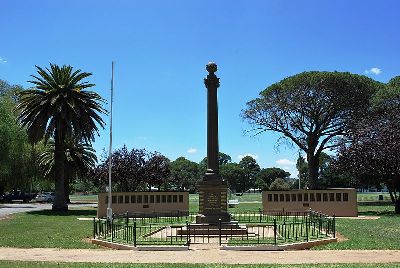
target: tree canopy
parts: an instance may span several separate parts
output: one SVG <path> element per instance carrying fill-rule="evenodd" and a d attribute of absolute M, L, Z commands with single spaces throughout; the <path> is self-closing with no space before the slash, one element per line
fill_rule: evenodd
<path fill-rule="evenodd" d="M 257 175 L 256 182 L 256 186 L 261 189 L 265 190 L 269 189 L 270 185 L 277 179 L 281 179 L 285 180 L 289 179 L 290 175 L 290 173 L 280 168 L 274 167 L 270 168 L 264 168 L 260 170 L 260 171 Z"/>
<path fill-rule="evenodd" d="M 46 141 L 53 137 L 54 141 L 55 190 L 56 195 L 53 205 L 53 210 L 68 210 L 65 197 L 65 140 L 68 139 L 78 138 L 90 143 L 94 140 L 94 136 L 98 131 L 98 126 L 103 127 L 104 123 L 100 115 L 106 112 L 102 106 L 103 100 L 99 94 L 87 90 L 95 85 L 83 80 L 93 74 L 79 70 L 74 70 L 72 66 L 63 65 L 61 67 L 55 64 L 50 64 L 50 68 L 43 68 L 36 66 L 37 71 L 37 75 L 31 75 L 35 80 L 27 81 L 35 85 L 32 89 L 21 91 L 19 101 L 17 108 L 20 113 L 18 118 L 21 126 L 26 128 L 29 141 L 33 143 L 37 143 L 43 139 Z"/>
<path fill-rule="evenodd" d="M 374 98 L 374 104 L 369 113 L 363 117 L 354 121 L 348 134 L 343 141 L 339 150 L 337 164 L 339 170 L 349 172 L 361 182 L 366 180 L 378 183 L 383 182 L 387 185 L 396 213 L 400 213 L 400 111 L 400 88 L 399 77 L 394 77 L 387 85 L 387 87 L 377 94 Z"/>
<path fill-rule="evenodd" d="M 323 150 L 338 147 L 337 138 L 345 134 L 347 125 L 350 120 L 363 114 L 367 111 L 371 96 L 383 85 L 367 77 L 349 73 L 337 72 L 304 72 L 284 79 L 261 92 L 259 97 L 247 103 L 247 108 L 242 112 L 242 117 L 249 122 L 256 134 L 266 131 L 274 131 L 280 133 L 282 138 L 286 139 L 298 146 L 307 155 L 309 184 L 311 188 L 317 188 L 319 158 Z"/>
<path fill-rule="evenodd" d="M 43 148 L 41 144 L 32 147 L 28 142 L 26 130 L 18 125 L 17 120 L 18 114 L 15 110 L 18 94 L 24 89 L 20 86 L 8 84 L 6 81 L 0 80 L 0 193 L 16 189 L 21 189 L 27 191 L 34 190 L 33 181 L 37 180 L 40 176 L 40 171 L 36 161 Z"/>
<path fill-rule="evenodd" d="M 199 168 L 197 163 L 189 160 L 183 157 L 179 157 L 174 161 L 172 161 L 170 165 L 171 171 L 171 183 L 172 187 L 178 190 L 194 192 L 196 183 L 199 179 Z"/>
<path fill-rule="evenodd" d="M 251 156 L 247 155 L 248 156 L 243 157 L 239 163 L 239 164 L 242 168 L 245 176 L 240 180 L 240 185 L 243 186 L 239 189 L 242 191 L 245 191 L 250 188 L 255 186 L 256 177 L 257 175 L 260 171 L 260 167 L 255 159 Z"/>

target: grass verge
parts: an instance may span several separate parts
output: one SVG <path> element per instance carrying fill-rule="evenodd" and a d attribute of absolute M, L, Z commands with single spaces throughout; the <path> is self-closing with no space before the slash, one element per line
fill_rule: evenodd
<path fill-rule="evenodd" d="M 93 226 L 92 221 L 80 221 L 76 218 L 83 217 L 92 217 L 96 215 L 96 210 L 84 209 L 80 210 L 72 210 L 62 213 L 55 213 L 51 211 L 39 211 L 15 214 L 8 219 L 0 220 L 0 246 L 7 247 L 14 247 L 31 248 L 38 247 L 61 248 L 98 248 L 96 246 L 86 242 L 83 240 L 92 236 Z"/>

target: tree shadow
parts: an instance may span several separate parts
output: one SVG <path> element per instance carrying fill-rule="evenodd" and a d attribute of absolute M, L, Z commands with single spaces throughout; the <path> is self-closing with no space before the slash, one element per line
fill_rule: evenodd
<path fill-rule="evenodd" d="M 95 217 L 97 212 L 96 209 L 73 209 L 75 210 L 61 211 L 43 210 L 37 211 L 35 211 L 25 212 L 30 215 L 51 216 L 78 216 Z"/>
<path fill-rule="evenodd" d="M 371 211 L 366 211 L 358 212 L 359 215 L 368 216 L 400 216 L 399 214 L 397 214 L 393 211 L 385 210 L 379 211 L 369 210 Z"/>

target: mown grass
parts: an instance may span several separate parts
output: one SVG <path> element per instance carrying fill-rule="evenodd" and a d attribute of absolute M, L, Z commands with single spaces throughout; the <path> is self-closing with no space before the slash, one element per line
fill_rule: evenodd
<path fill-rule="evenodd" d="M 81 209 L 79 210 L 71 210 L 65 213 L 55 214 L 51 211 L 41 211 L 16 214 L 7 219 L 0 220 L 0 246 L 11 247 L 20 247 L 24 248 L 37 247 L 76 248 L 95 248 L 97 247 L 83 240 L 92 237 L 93 227 L 92 221 L 80 221 L 76 218 L 94 217 L 97 212 L 93 209 Z M 320 247 L 317 249 L 400 249 L 400 243 L 397 241 L 400 236 L 400 215 L 394 215 L 394 207 L 389 205 L 387 206 L 359 206 L 359 214 L 362 216 L 380 216 L 379 220 L 368 220 L 337 218 L 336 223 L 336 230 L 343 236 L 349 240 Z M 230 211 L 247 211 L 245 210 L 257 211 L 260 204 L 254 203 L 244 203 L 237 208 Z M 242 199 L 255 201 L 257 194 L 244 194 Z M 191 207 L 198 201 L 198 195 L 190 195 Z"/>
<path fill-rule="evenodd" d="M 98 195 L 79 195 L 73 194 L 75 195 L 70 195 L 70 200 L 74 202 L 97 202 L 98 200 Z"/>
<path fill-rule="evenodd" d="M 392 264 L 289 264 L 285 265 L 273 264 L 256 264 L 242 265 L 238 264 L 234 265 L 226 264 L 159 264 L 139 264 L 131 263 L 133 264 L 110 263 L 65 263 L 43 262 L 32 262 L 10 261 L 0 261 L 0 267 L 19 268 L 38 268 L 47 267 L 51 268 L 55 267 L 60 268 L 92 268 L 96 267 L 103 268 L 126 268 L 130 267 L 139 268 L 206 268 L 279 268 L 312 268 L 316 267 L 327 268 L 363 268 L 361 267 L 370 268 L 385 268 L 400 267 L 400 264 L 396 263 Z"/>
<path fill-rule="evenodd" d="M 97 211 L 91 209 L 82 209 L 80 210 L 72 210 L 62 213 L 55 213 L 49 210 L 15 214 L 8 219 L 0 220 L 0 246 L 7 247 L 14 247 L 31 248 L 38 247 L 61 248 L 96 248 L 98 247 L 84 241 L 87 237 L 92 237 L 93 227 L 92 221 L 80 221 L 76 218 L 94 217 Z"/>
<path fill-rule="evenodd" d="M 391 201 L 389 193 L 385 193 L 385 192 L 383 193 L 357 193 L 357 201 L 378 201 L 379 195 L 381 195 L 383 196 L 383 200 L 387 201 Z"/>
<path fill-rule="evenodd" d="M 385 215 L 379 214 L 381 215 L 379 219 L 367 219 L 363 220 L 357 219 L 344 219 L 338 218 L 336 221 L 336 230 L 348 240 L 330 244 L 323 246 L 317 248 L 320 249 L 393 249 L 400 249 L 399 237 L 400 237 L 400 215 L 389 214 Z"/>

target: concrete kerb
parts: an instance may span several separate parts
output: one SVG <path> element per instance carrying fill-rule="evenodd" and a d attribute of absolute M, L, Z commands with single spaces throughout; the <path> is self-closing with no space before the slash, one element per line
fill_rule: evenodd
<path fill-rule="evenodd" d="M 240 246 L 233 246 L 223 245 L 219 247 L 221 250 L 252 251 L 276 251 L 299 250 L 309 249 L 312 247 L 323 245 L 334 242 L 337 242 L 337 238 L 329 238 L 315 241 L 303 242 L 281 245 L 262 245 Z M 189 250 L 189 246 L 169 246 L 165 245 L 157 246 L 141 246 L 135 247 L 131 245 L 122 244 L 118 243 L 105 241 L 96 239 L 91 239 L 91 243 L 112 249 L 121 250 L 147 251 L 185 251 Z"/>
<path fill-rule="evenodd" d="M 134 247 L 133 245 L 129 245 L 112 242 L 95 239 L 91 239 L 92 244 L 94 244 L 98 245 L 112 249 L 119 250 L 123 250 L 144 251 L 185 251 L 189 249 L 189 247 L 187 246 L 168 246 L 164 245 L 160 246 L 140 246 Z"/>
<path fill-rule="evenodd" d="M 301 242 L 289 244 L 279 245 L 263 245 L 241 246 L 232 246 L 224 245 L 220 246 L 221 251 L 222 250 L 227 250 L 248 251 L 279 251 L 296 250 L 300 250 L 309 249 L 313 247 L 328 244 L 333 242 L 337 242 L 337 238 L 326 238 L 328 239 L 324 239 L 313 241 L 305 242 Z"/>

